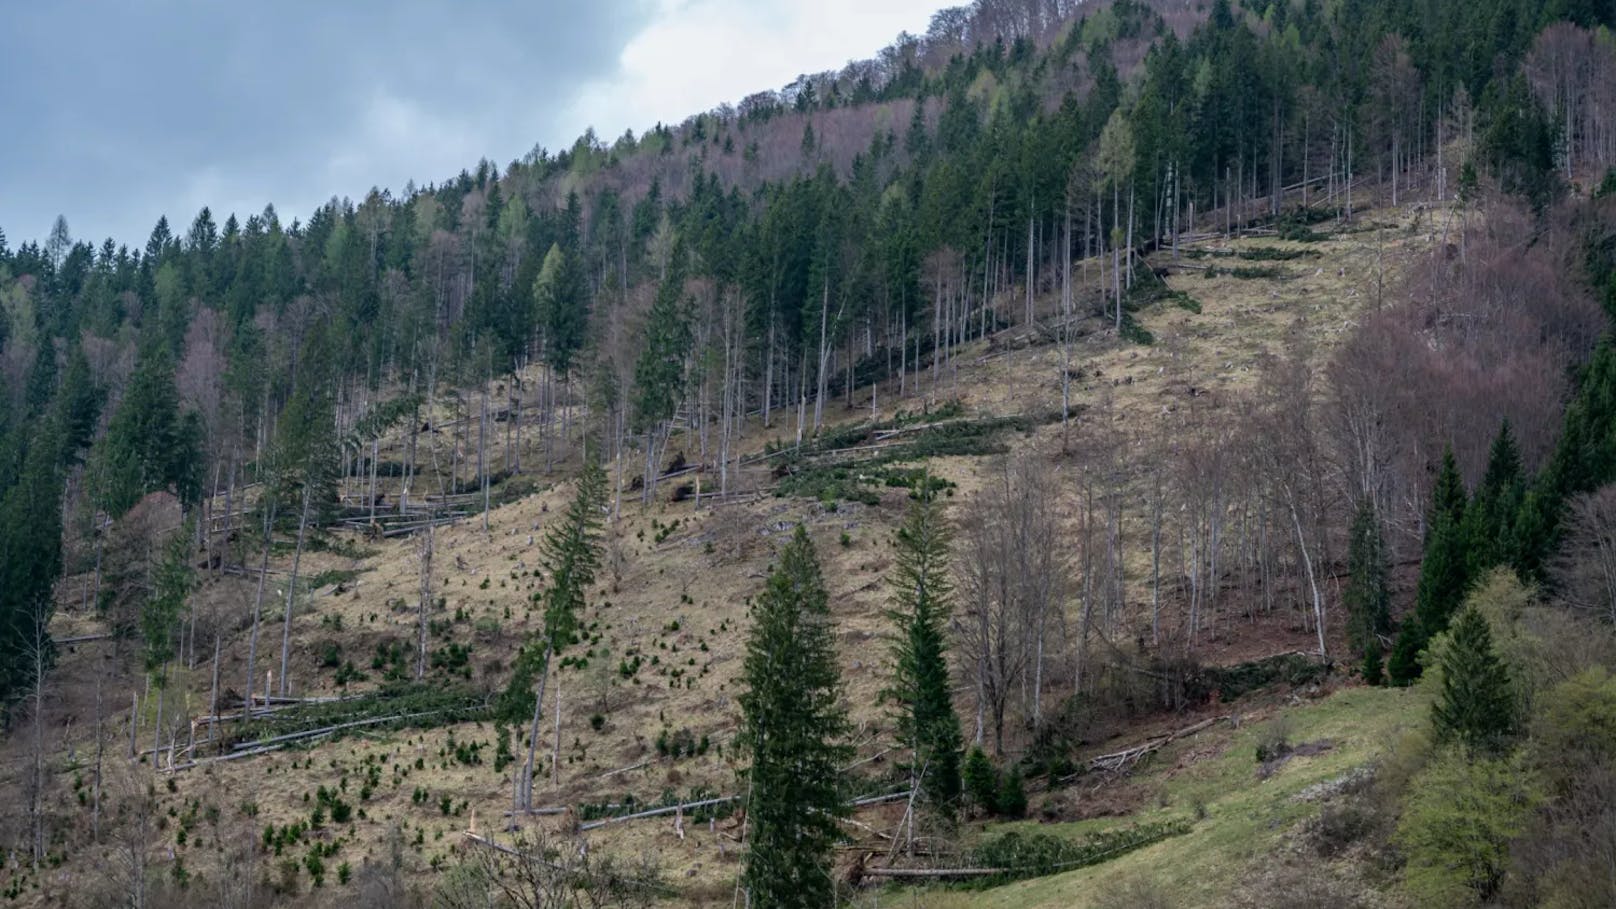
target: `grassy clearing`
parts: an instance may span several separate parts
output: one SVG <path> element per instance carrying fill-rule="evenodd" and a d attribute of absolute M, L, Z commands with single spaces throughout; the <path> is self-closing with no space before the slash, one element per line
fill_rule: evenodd
<path fill-rule="evenodd" d="M 1149 880 L 1174 907 L 1221 907 L 1238 904 L 1246 884 L 1267 859 L 1284 850 L 1297 825 L 1318 809 L 1304 790 L 1336 779 L 1374 760 L 1405 731 L 1425 721 L 1424 696 L 1417 691 L 1351 687 L 1321 700 L 1280 709 L 1293 744 L 1329 742 L 1329 748 L 1313 756 L 1295 756 L 1260 780 L 1255 752 L 1274 720 L 1247 720 L 1237 730 L 1225 726 L 1171 747 L 1139 775 L 1138 783 L 1159 790 L 1155 804 L 1130 818 L 1141 823 L 1192 821 L 1190 832 L 1130 853 L 1104 864 L 976 892 L 937 887 L 916 891 L 916 904 L 941 909 L 968 907 L 1031 909 L 1097 906 L 1104 894 L 1133 880 Z M 992 835 L 1010 831 L 1053 833 L 1077 839 L 1126 823 L 1116 818 L 1099 818 L 1071 823 L 1041 824 L 1029 821 L 989 826 Z M 882 904 L 902 905 L 912 894 L 881 893 Z"/>

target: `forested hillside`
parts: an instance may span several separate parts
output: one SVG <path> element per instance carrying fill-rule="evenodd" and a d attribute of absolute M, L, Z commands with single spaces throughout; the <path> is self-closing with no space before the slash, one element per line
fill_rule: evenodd
<path fill-rule="evenodd" d="M 44 243 L 0 244 L 0 775 L 19 796 L 0 812 L 5 897 L 31 905 L 311 904 L 566 905 L 871 902 L 895 879 L 924 904 L 1092 905 L 1608 905 L 1616 699 L 1611 683 L 1616 440 L 1616 7 L 1600 0 L 977 0 L 864 60 L 610 143 L 589 132 L 572 146 L 303 212 L 198 213 L 184 229 L 161 217 L 142 249 L 76 238 L 62 219 Z M 1241 876 L 1259 843 L 1319 855 L 1293 885 Z M 1152 871 L 1193 847 L 1215 867 L 1199 883 Z M 1275 809 L 1227 756 L 1255 746 Z M 1265 834 L 1230 826 L 1273 810 Z"/>

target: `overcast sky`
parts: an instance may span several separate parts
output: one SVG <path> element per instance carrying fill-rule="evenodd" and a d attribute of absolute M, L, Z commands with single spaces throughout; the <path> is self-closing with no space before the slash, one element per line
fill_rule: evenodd
<path fill-rule="evenodd" d="M 443 181 L 485 156 L 503 165 L 538 145 L 562 150 L 590 125 L 605 139 L 685 117 L 764 88 L 779 88 L 801 73 L 838 68 L 850 59 L 869 57 L 904 29 L 921 34 L 942 0 L 455 0 L 278 0 L 269 4 L 209 0 L 89 0 L 82 2 L 7 4 L 0 34 L 0 224 L 11 246 L 45 237 L 57 213 L 66 215 L 73 237 L 142 244 L 159 215 L 166 214 L 179 234 L 205 204 L 221 223 L 230 211 L 244 217 L 272 201 L 288 223 L 334 195 L 359 198 L 370 188 Z"/>

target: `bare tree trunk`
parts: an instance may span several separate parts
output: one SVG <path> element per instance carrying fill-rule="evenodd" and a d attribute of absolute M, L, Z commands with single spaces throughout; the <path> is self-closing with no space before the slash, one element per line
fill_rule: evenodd
<path fill-rule="evenodd" d="M 432 562 L 434 546 L 434 527 L 430 513 L 419 544 L 420 576 L 420 597 L 418 609 L 418 651 L 415 677 L 418 681 L 423 678 L 426 666 L 427 632 L 432 590 Z"/>
<path fill-rule="evenodd" d="M 1320 657 L 1326 656 L 1326 645 L 1324 611 L 1323 604 L 1298 512 L 1293 501 L 1288 501 L 1289 508 L 1297 535 L 1299 548 L 1303 559 L 1306 575 L 1310 585 L 1313 607 Z M 1287 488 L 1287 500 L 1291 499 L 1291 494 Z"/>
<path fill-rule="evenodd" d="M 299 528 L 290 580 L 288 584 L 286 602 L 283 621 L 283 634 L 278 692 L 283 697 L 287 695 L 290 634 L 301 556 L 304 547 L 308 515 L 311 501 L 311 483 L 305 478 L 299 521 Z"/>
<path fill-rule="evenodd" d="M 103 723 L 104 717 L 102 695 L 102 681 L 104 673 L 95 672 L 95 758 L 93 774 L 94 780 L 92 791 L 92 835 L 95 842 L 100 843 L 100 823 L 103 761 L 105 745 Z"/>
<path fill-rule="evenodd" d="M 252 626 L 249 639 L 249 650 L 246 668 L 246 680 L 243 709 L 243 716 L 251 716 L 253 687 L 255 683 L 256 654 L 261 621 L 261 612 L 268 572 L 268 565 L 271 551 L 275 505 L 271 494 L 270 501 L 266 506 L 264 526 L 264 543 L 259 575 L 254 602 Z"/>
<path fill-rule="evenodd" d="M 517 811 L 524 811 L 532 806 L 532 781 L 536 751 L 542 720 L 543 697 L 553 654 L 553 642 L 547 641 L 537 689 L 528 750 L 523 771 L 516 781 L 513 809 Z"/>
<path fill-rule="evenodd" d="M 552 787 L 559 787 L 559 752 L 561 740 L 561 714 L 562 707 L 561 680 L 558 674 L 554 703 L 554 731 L 552 761 Z"/>
<path fill-rule="evenodd" d="M 485 381 L 481 402 L 481 409 L 479 425 L 478 456 L 478 470 L 480 475 L 484 506 L 482 520 L 483 530 L 486 534 L 489 530 L 490 487 L 486 445 L 488 411 L 487 402 L 488 394 L 487 385 Z M 487 381 L 492 382 L 491 375 Z"/>
<path fill-rule="evenodd" d="M 29 787 L 29 810 L 33 869 L 37 871 L 45 856 L 44 813 L 44 750 L 43 721 L 45 694 L 45 677 L 50 644 L 46 607 L 43 603 L 36 606 L 37 614 L 33 617 L 34 633 L 30 646 L 33 665 L 33 705 L 31 779 Z"/>

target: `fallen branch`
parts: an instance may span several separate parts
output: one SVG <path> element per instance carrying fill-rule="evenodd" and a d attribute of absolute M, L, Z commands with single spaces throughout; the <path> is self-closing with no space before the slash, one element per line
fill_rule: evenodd
<path fill-rule="evenodd" d="M 447 712 L 443 710 L 435 710 L 415 713 L 410 713 L 348 722 L 306 731 L 286 734 L 252 742 L 238 743 L 232 749 L 250 748 L 311 738 L 322 737 L 344 729 L 355 728 L 434 715 Z"/>
<path fill-rule="evenodd" d="M 579 829 L 581 832 L 606 826 L 615 823 L 678 812 L 688 809 L 707 807 L 739 800 L 741 795 L 727 796 L 665 806 L 631 814 L 607 818 L 582 824 Z"/>
<path fill-rule="evenodd" d="M 1119 772 L 1136 763 L 1143 758 L 1178 739 L 1201 731 L 1229 717 L 1225 715 L 1205 719 L 1188 727 L 1155 737 L 1135 746 L 1119 751 L 1097 756 L 1089 760 L 1081 771 L 1056 779 L 1057 784 L 1067 782 L 1085 773 L 1094 771 Z"/>
<path fill-rule="evenodd" d="M 941 869 L 913 868 L 892 868 L 879 867 L 862 869 L 863 876 L 905 878 L 980 877 L 1007 874 L 1009 869 L 993 868 L 963 868 Z"/>
<path fill-rule="evenodd" d="M 52 644 L 59 647 L 66 645 L 108 639 L 114 637 L 112 632 L 99 633 L 75 636 L 53 640 Z"/>

